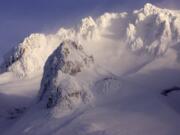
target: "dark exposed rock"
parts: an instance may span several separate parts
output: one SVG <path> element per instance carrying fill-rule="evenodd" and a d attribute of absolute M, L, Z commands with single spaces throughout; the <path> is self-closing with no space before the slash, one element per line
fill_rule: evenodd
<path fill-rule="evenodd" d="M 171 94 L 169 93 L 176 91 L 180 91 L 180 87 L 174 86 L 174 87 L 167 89 L 163 90 L 161 93 L 162 95 L 167 96 L 169 95 L 167 94 Z"/>

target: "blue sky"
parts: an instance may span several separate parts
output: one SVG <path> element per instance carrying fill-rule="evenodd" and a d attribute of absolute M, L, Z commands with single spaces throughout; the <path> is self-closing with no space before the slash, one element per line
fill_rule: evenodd
<path fill-rule="evenodd" d="M 18 42 L 22 41 L 24 37 L 28 36 L 31 32 L 53 32 L 58 28 L 62 26 L 69 26 L 78 23 L 80 20 L 82 18 L 89 15 L 96 16 L 101 14 L 106 11 L 127 11 L 142 7 L 145 3 L 149 2 L 153 4 L 158 5 L 162 7 L 174 8 L 179 9 L 180 7 L 180 0 L 0 0 L 0 51 L 1 55 L 14 45 L 17 45 Z"/>

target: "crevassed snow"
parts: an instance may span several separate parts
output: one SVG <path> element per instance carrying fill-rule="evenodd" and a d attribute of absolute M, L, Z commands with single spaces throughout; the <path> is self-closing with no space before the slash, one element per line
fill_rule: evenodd
<path fill-rule="evenodd" d="M 5 58 L 1 68 L 4 73 L 0 75 L 0 107 L 3 109 L 0 112 L 0 132 L 5 135 L 75 135 L 153 135 L 176 135 L 180 133 L 179 125 L 180 117 L 180 106 L 179 101 L 180 97 L 178 92 L 166 97 L 161 96 L 162 90 L 171 87 L 180 85 L 180 55 L 179 51 L 180 31 L 180 11 L 162 9 L 148 3 L 143 8 L 130 13 L 106 13 L 96 19 L 91 17 L 84 18 L 78 27 L 73 27 L 68 29 L 60 28 L 57 33 L 48 35 L 42 34 L 33 34 L 28 37 L 18 46 L 11 52 Z M 16 115 L 15 119 L 8 119 L 12 114 L 7 111 L 12 110 L 17 113 L 17 108 L 22 110 L 22 107 L 27 107 L 25 113 Z M 86 103 L 82 100 L 89 100 Z M 67 64 L 70 60 L 72 64 Z M 93 55 L 91 57 L 87 54 Z"/>

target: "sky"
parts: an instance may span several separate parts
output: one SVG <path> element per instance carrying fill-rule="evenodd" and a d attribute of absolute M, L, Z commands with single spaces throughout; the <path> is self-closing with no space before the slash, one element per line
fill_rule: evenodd
<path fill-rule="evenodd" d="M 129 11 L 143 7 L 144 4 L 148 2 L 159 6 L 174 9 L 180 9 L 180 0 L 0 0 L 0 57 L 6 52 L 13 46 L 17 45 L 19 42 L 23 41 L 24 37 L 25 37 L 32 33 L 40 32 L 46 33 L 55 32 L 58 28 L 62 27 L 68 27 L 77 24 L 80 20 L 80 19 L 89 15 L 95 17 L 104 13 L 105 12 L 110 12 Z"/>

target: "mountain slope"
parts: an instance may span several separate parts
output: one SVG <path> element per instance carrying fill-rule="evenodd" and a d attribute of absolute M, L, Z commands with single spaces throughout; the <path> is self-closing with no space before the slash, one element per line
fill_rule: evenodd
<path fill-rule="evenodd" d="M 43 105 L 45 103 L 47 108 L 51 108 L 56 107 L 56 111 L 59 107 L 59 110 L 64 111 L 72 109 L 82 102 L 83 103 L 85 103 L 89 101 L 92 96 L 90 93 L 91 93 L 87 88 L 83 87 L 76 77 L 76 76 L 79 72 L 83 72 L 83 69 L 89 67 L 93 62 L 93 58 L 92 56 L 88 56 L 83 50 L 82 46 L 75 42 L 70 40 L 66 40 L 68 41 L 63 41 L 59 46 L 52 54 L 48 59 L 45 65 L 43 77 L 41 83 L 40 94 L 40 101 Z"/>
<path fill-rule="evenodd" d="M 4 108 L 0 113 L 0 130 L 2 134 L 7 135 L 77 135 L 153 135 L 176 135 L 180 133 L 179 125 L 180 117 L 179 93 L 175 93 L 166 97 L 161 94 L 162 90 L 180 85 L 180 69 L 179 52 L 180 28 L 179 24 L 180 20 L 180 11 L 176 11 L 159 8 L 151 4 L 146 4 L 143 8 L 129 13 L 106 13 L 96 19 L 90 17 L 84 18 L 79 26 L 67 29 L 62 28 L 56 33 L 47 35 L 41 34 L 33 34 L 25 39 L 19 46 L 5 57 L 4 62 L 1 67 L 3 74 L 0 75 L 0 107 Z M 11 125 L 9 128 L 5 125 Z"/>

